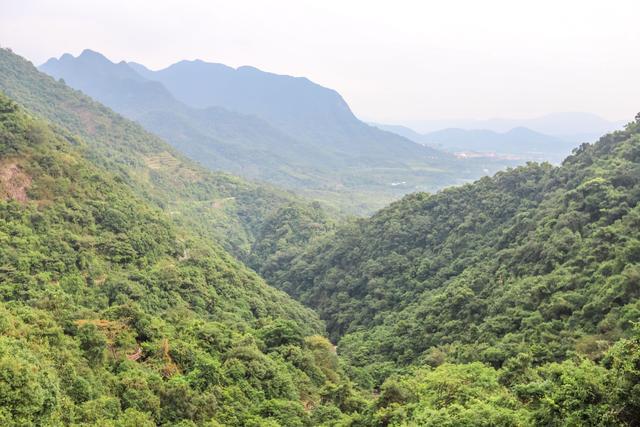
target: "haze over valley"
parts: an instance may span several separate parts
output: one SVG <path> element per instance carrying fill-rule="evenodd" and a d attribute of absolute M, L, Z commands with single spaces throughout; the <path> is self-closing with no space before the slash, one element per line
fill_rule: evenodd
<path fill-rule="evenodd" d="M 214 170 L 220 170 L 284 187 L 350 213 L 367 213 L 411 191 L 435 191 L 446 186 L 464 183 L 517 163 L 506 159 L 483 157 L 470 160 L 458 158 L 442 150 L 423 146 L 396 133 L 384 131 L 359 121 L 338 93 L 305 79 L 269 73 L 250 67 L 231 68 L 224 65 L 199 61 L 181 61 L 165 69 L 154 72 L 137 63 L 113 62 L 99 53 L 86 49 L 76 58 L 67 53 L 58 59 L 52 58 L 40 66 L 41 70 L 98 100 L 156 133 L 194 159 Z"/>

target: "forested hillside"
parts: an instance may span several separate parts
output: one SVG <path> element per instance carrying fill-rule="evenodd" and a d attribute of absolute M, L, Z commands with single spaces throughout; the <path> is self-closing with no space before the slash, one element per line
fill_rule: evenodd
<path fill-rule="evenodd" d="M 152 135 L 98 103 L 37 71 L 31 64 L 6 50 L 0 50 L 0 425 L 207 426 L 575 426 L 640 426 L 640 115 L 627 128 L 580 147 L 558 167 L 534 163 L 435 194 L 414 193 L 369 217 L 335 225 L 315 203 L 303 202 L 287 193 L 201 168 Z M 309 307 L 305 307 L 267 284 L 274 284 Z M 324 319 L 332 341 L 326 340 Z M 267 281 L 236 259 L 240 258 Z"/>
<path fill-rule="evenodd" d="M 261 233 L 262 221 L 285 207 L 298 206 L 305 210 L 311 209 L 308 203 L 285 191 L 247 181 L 224 173 L 214 173 L 189 160 L 165 142 L 88 97 L 40 72 L 29 62 L 5 49 L 0 49 L 0 90 L 31 111 L 85 139 L 86 145 L 83 149 L 83 155 L 117 175 L 141 196 L 163 209 L 177 222 L 198 230 L 205 237 L 222 245 L 240 259 L 248 259 L 257 234 Z M 328 223 L 328 218 L 320 212 L 315 212 L 321 223 Z M 252 256 L 255 266 L 257 258 Z"/>
<path fill-rule="evenodd" d="M 331 337 L 339 342 L 339 351 L 356 365 L 366 367 L 379 378 L 398 367 L 406 364 L 481 361 L 498 368 L 519 353 L 528 353 L 537 363 L 561 360 L 576 353 L 597 360 L 614 341 L 628 335 L 640 315 L 640 125 L 637 120 L 622 131 L 604 136 L 595 144 L 582 146 L 559 167 L 542 164 L 532 164 L 484 178 L 475 183 L 432 194 L 419 193 L 411 195 L 368 218 L 344 226 L 267 275 L 271 282 L 316 310 L 327 323 Z"/>
<path fill-rule="evenodd" d="M 62 130 L 30 118 L 2 94 L 0 98 L 0 284 L 0 402 L 0 419 L 3 425 L 47 425 L 62 424 L 139 425 L 174 424 L 186 419 L 210 425 L 300 425 L 341 418 L 340 408 L 348 412 L 358 408 L 358 400 L 342 377 L 330 343 L 319 335 L 323 326 L 312 312 L 272 288 L 221 249 L 172 224 L 165 214 L 134 194 L 119 176 L 86 162 L 78 153 L 87 148 L 85 142 Z M 339 399 L 328 392 L 337 386 L 345 390 Z"/>

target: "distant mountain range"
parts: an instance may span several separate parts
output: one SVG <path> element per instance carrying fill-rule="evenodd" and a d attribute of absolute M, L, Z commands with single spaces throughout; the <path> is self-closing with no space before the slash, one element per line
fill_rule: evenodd
<path fill-rule="evenodd" d="M 408 192 L 419 190 L 431 191 L 450 185 L 465 182 L 495 171 L 512 163 L 488 159 L 459 160 L 447 152 L 418 144 L 402 136 L 368 125 L 357 119 L 341 96 L 335 91 L 316 84 L 305 78 L 273 74 L 250 67 L 232 68 L 224 65 L 198 61 L 181 61 L 163 70 L 153 71 L 137 63 L 112 62 L 98 52 L 86 50 L 77 57 L 67 54 L 49 60 L 39 68 L 48 74 L 89 95 L 162 137 L 190 157 L 211 168 L 273 183 L 341 207 L 349 206 L 352 211 L 370 211 Z"/>
<path fill-rule="evenodd" d="M 452 152 L 494 153 L 506 156 L 511 155 L 521 159 L 558 162 L 571 153 L 571 150 L 579 144 L 556 137 L 537 132 L 525 127 L 517 127 L 505 132 L 499 132 L 483 129 L 473 129 L 449 128 L 423 134 L 417 132 L 407 127 L 395 125 L 376 125 L 383 129 L 394 132 L 416 142 Z"/>
<path fill-rule="evenodd" d="M 148 129 L 160 135 L 189 156 L 212 168 L 277 182 L 284 180 L 292 186 L 303 185 L 305 174 L 313 174 L 313 164 L 305 161 L 310 153 L 321 162 L 324 154 L 318 151 L 309 153 L 309 147 L 301 147 L 297 141 L 255 116 L 239 114 L 220 107 L 195 108 L 179 101 L 160 83 L 143 77 L 125 62 L 113 63 L 97 52 L 86 50 L 76 58 L 66 53 L 59 59 L 51 59 L 39 68 L 56 78 L 63 78 L 67 84 L 86 93 L 120 113 L 139 122 Z M 277 153 L 286 153 L 290 160 L 294 158 L 297 169 L 304 166 L 305 170 L 286 170 L 287 166 L 292 167 Z M 264 166 L 262 171 L 255 171 L 252 157 L 258 157 Z M 304 148 L 305 154 L 299 153 Z"/>
<path fill-rule="evenodd" d="M 556 137 L 563 140 L 579 143 L 586 142 L 592 142 L 598 139 L 602 134 L 622 128 L 626 123 L 625 121 L 613 121 L 607 120 L 595 114 L 583 112 L 558 112 L 527 119 L 521 119 L 501 118 L 485 120 L 465 120 L 461 119 L 441 120 L 408 121 L 402 124 L 420 133 L 428 133 L 449 128 L 457 128 L 469 130 L 481 129 L 504 133 L 514 128 L 525 127 L 534 131 Z"/>

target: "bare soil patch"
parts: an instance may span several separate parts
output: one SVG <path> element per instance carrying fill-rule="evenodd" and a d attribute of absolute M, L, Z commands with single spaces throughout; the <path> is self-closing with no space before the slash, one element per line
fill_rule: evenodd
<path fill-rule="evenodd" d="M 22 170 L 22 168 L 16 163 L 14 162 L 0 165 L 0 198 L 7 200 L 11 199 L 21 202 L 28 202 L 27 190 L 30 188 L 32 181 L 31 177 Z"/>

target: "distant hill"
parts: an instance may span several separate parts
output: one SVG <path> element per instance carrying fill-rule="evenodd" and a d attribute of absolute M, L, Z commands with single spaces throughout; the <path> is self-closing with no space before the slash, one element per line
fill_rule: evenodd
<path fill-rule="evenodd" d="M 624 126 L 625 121 L 609 121 L 595 114 L 583 112 L 557 112 L 534 118 L 522 120 L 514 119 L 493 119 L 487 121 L 488 128 L 500 131 L 505 131 L 511 128 L 520 126 L 527 127 L 536 131 L 570 140 L 577 142 L 592 142 L 598 139 L 602 134 L 620 129 Z M 588 140 L 574 139 L 584 137 L 589 136 Z"/>
<path fill-rule="evenodd" d="M 221 170 L 286 187 L 304 195 L 353 212 L 368 212 L 409 192 L 419 190 L 433 191 L 448 185 L 463 183 L 499 169 L 510 163 L 486 159 L 462 160 L 442 151 L 423 146 L 393 133 L 380 130 L 358 120 L 338 93 L 305 79 L 266 73 L 251 67 L 234 68 L 200 61 L 183 61 L 159 71 L 150 71 L 138 63 L 113 63 L 97 52 L 86 50 L 76 58 L 67 54 L 57 59 L 50 59 L 39 69 L 95 98 L 159 135 L 190 157 L 215 170 Z"/>
<path fill-rule="evenodd" d="M 306 159 L 311 157 L 322 161 L 323 155 L 320 150 L 310 153 L 300 151 L 305 148 L 292 138 L 257 117 L 239 114 L 222 108 L 211 107 L 199 109 L 190 107 L 179 101 L 160 83 L 146 79 L 124 62 L 116 64 L 97 52 L 86 50 L 76 58 L 67 54 L 58 59 L 51 59 L 41 66 L 41 70 L 56 78 L 63 78 L 67 84 L 86 93 L 117 111 L 137 121 L 150 130 L 165 138 L 184 153 L 211 168 L 265 180 L 294 187 L 305 185 L 314 175 L 314 164 Z M 259 159 L 263 168 L 256 170 L 255 163 Z"/>
<path fill-rule="evenodd" d="M 464 151 L 485 151 L 501 153 L 509 153 L 535 155 L 560 155 L 564 157 L 569 154 L 573 145 L 557 138 L 539 133 L 523 127 L 518 127 L 502 133 L 486 130 L 447 129 L 423 135 L 420 142 L 440 146 L 447 150 Z"/>
<path fill-rule="evenodd" d="M 371 122 L 370 125 L 377 127 L 380 129 L 395 133 L 413 141 L 419 143 L 423 135 L 409 127 L 405 126 L 399 125 L 384 124 Z"/>
<path fill-rule="evenodd" d="M 525 127 L 537 132 L 556 137 L 573 143 L 592 142 L 598 139 L 601 134 L 621 129 L 625 126 L 625 121 L 610 121 L 592 113 L 582 112 L 556 112 L 537 117 L 526 119 L 519 119 L 501 118 L 485 120 L 466 120 L 462 119 L 410 121 L 404 124 L 420 133 L 427 133 L 448 128 L 458 128 L 470 130 L 475 129 L 484 129 L 503 133 L 518 127 Z"/>
<path fill-rule="evenodd" d="M 301 130 L 308 134 L 310 129 L 316 130 L 326 126 L 333 128 L 352 126 L 358 122 L 346 103 L 336 91 L 322 87 L 305 78 L 287 76 L 264 72 L 255 68 L 246 66 L 235 69 L 222 64 L 209 63 L 197 60 L 195 61 L 182 61 L 160 71 L 151 71 L 138 64 L 133 65 L 139 73 L 149 79 L 161 82 L 180 100 L 188 105 L 200 108 L 219 106 L 238 112 L 256 115 L 296 133 Z"/>
<path fill-rule="evenodd" d="M 201 108 L 217 106 L 241 113 L 258 116 L 298 139 L 321 145 L 325 149 L 358 156 L 371 156 L 375 153 L 403 160 L 410 156 L 425 156 L 442 157 L 441 153 L 417 149 L 410 141 L 367 125 L 356 118 L 343 98 L 334 90 L 323 87 L 303 77 L 295 77 L 265 72 L 253 67 L 246 66 L 235 69 L 224 65 L 197 60 L 180 62 L 158 71 L 151 71 L 138 64 L 133 65 L 139 73 L 149 79 L 161 82 L 178 99 L 190 106 Z M 394 144 L 393 150 L 389 144 Z"/>
<path fill-rule="evenodd" d="M 565 157 L 570 154 L 572 149 L 579 144 L 541 133 L 524 127 L 513 128 L 506 132 L 499 132 L 483 129 L 473 129 L 449 128 L 423 134 L 416 132 L 409 128 L 402 126 L 394 126 L 376 125 L 384 129 L 397 133 L 419 143 L 431 146 L 451 152 L 463 152 L 496 153 L 504 155 L 514 155 L 529 160 L 560 162 Z"/>

